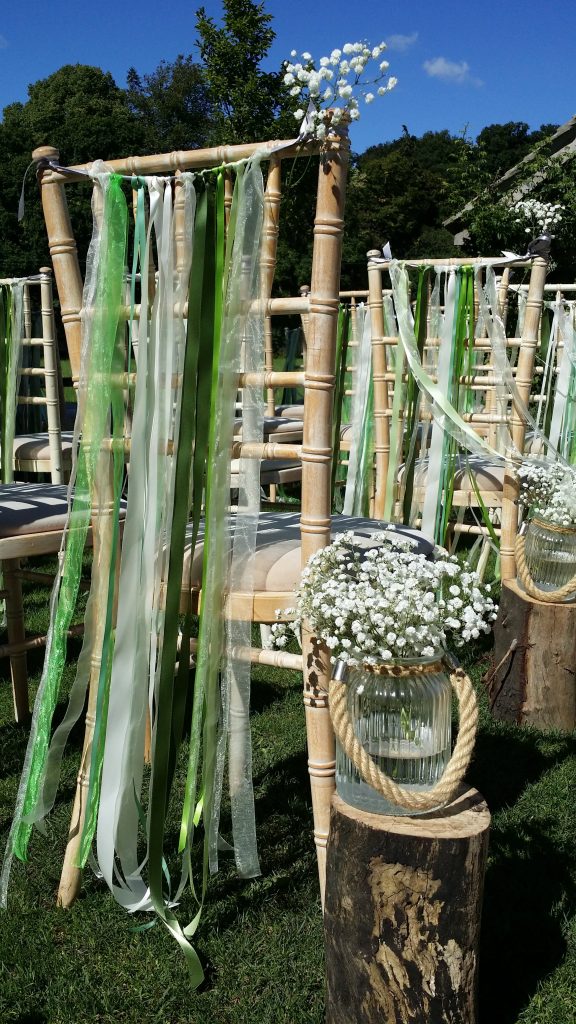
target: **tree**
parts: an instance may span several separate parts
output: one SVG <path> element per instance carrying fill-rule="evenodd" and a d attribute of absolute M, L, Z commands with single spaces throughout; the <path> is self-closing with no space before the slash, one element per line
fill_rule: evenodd
<path fill-rule="evenodd" d="M 462 191 L 470 207 L 462 221 L 470 233 L 462 251 L 470 256 L 498 253 L 503 249 L 524 253 L 531 238 L 540 233 L 543 225 L 523 212 L 516 204 L 520 200 L 562 206 L 561 221 L 550 228 L 553 235 L 552 258 L 549 274 L 551 279 L 570 281 L 574 279 L 573 242 L 576 226 L 576 187 L 574 183 L 575 158 L 567 151 L 550 156 L 548 141 L 557 126 L 544 124 L 536 131 L 528 134 L 526 125 L 522 122 L 499 126 L 493 124 L 479 134 L 476 150 L 479 155 L 476 178 L 468 167 L 462 169 L 462 181 L 466 179 L 466 187 Z M 489 175 L 486 153 L 491 141 L 498 140 L 505 146 L 505 139 L 513 139 L 513 147 L 506 150 L 509 160 L 512 150 L 517 153 L 512 165 L 517 168 L 515 175 L 502 183 L 500 175 Z M 462 201 L 452 212 L 462 208 Z M 527 144 L 530 148 L 529 154 L 524 152 Z"/>
<path fill-rule="evenodd" d="M 98 158 L 110 159 L 128 152 L 143 152 L 144 144 L 139 125 L 129 106 L 125 92 L 116 85 L 111 75 L 96 67 L 81 65 L 67 65 L 52 75 L 29 86 L 26 104 L 16 103 L 5 108 L 0 126 L 0 141 L 5 163 L 3 187 L 0 199 L 0 228 L 3 240 L 0 256 L 0 271 L 3 275 L 18 276 L 33 273 L 41 265 L 49 262 L 44 225 L 37 192 L 30 185 L 26 189 L 26 216 L 21 225 L 17 223 L 18 200 L 25 170 L 30 163 L 32 150 L 38 146 L 50 144 L 59 149 L 62 161 L 67 164 L 91 161 Z M 73 196 L 70 201 L 74 215 L 78 217 L 77 228 L 81 249 L 85 249 L 91 230 L 91 218 L 84 196 Z"/>
<path fill-rule="evenodd" d="M 264 5 L 247 0 L 224 0 L 223 26 L 219 28 L 203 7 L 197 11 L 196 26 L 199 33 L 198 45 L 205 71 L 212 107 L 212 126 L 209 142 L 213 145 L 258 141 L 278 137 L 279 122 L 290 123 L 289 133 L 286 137 L 293 135 L 293 120 L 285 113 L 287 92 L 282 81 L 282 71 L 265 72 L 260 68 L 276 35 L 271 26 L 272 16 L 264 12 Z"/>
<path fill-rule="evenodd" d="M 128 103 L 141 127 L 143 141 L 147 152 L 163 152 L 171 150 L 185 150 L 205 146 L 209 135 L 212 115 L 212 104 L 204 70 L 191 56 L 179 55 L 173 63 L 162 61 L 152 74 L 140 76 L 134 68 L 130 68 L 127 75 Z"/>
<path fill-rule="evenodd" d="M 517 164 L 534 149 L 535 145 L 554 131 L 559 126 L 555 125 L 542 125 L 538 130 L 530 131 L 527 122 L 509 122 L 504 124 L 494 124 L 486 127 L 477 135 L 476 144 L 478 150 L 482 152 L 487 173 L 494 177 L 500 177 L 509 169 Z"/>
<path fill-rule="evenodd" d="M 447 204 L 457 160 L 459 142 L 446 131 L 425 133 L 420 139 L 405 132 L 400 139 L 369 149 L 355 160 L 349 183 L 344 243 L 343 287 L 359 287 L 366 279 L 366 252 L 390 242 L 393 254 L 399 257 L 440 255 L 450 255 L 453 249 L 452 236 L 442 228 L 442 221 Z M 431 243 L 435 252 L 429 249 Z"/>

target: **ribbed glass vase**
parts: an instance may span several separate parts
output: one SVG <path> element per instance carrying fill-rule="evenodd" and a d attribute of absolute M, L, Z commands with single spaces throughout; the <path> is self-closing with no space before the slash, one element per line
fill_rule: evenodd
<path fill-rule="evenodd" d="M 438 656 L 430 659 L 403 660 L 378 666 L 350 666 L 344 676 L 348 693 L 348 709 L 357 737 L 380 769 L 394 781 L 415 793 L 432 789 L 443 773 L 451 755 L 451 683 L 446 669 Z M 336 746 L 336 788 L 343 800 L 356 807 L 375 813 L 399 815 L 416 813 L 390 802 L 363 780 L 355 766 L 337 741 Z"/>
<path fill-rule="evenodd" d="M 526 565 L 535 584 L 542 590 L 553 591 L 562 587 L 572 579 L 576 573 L 576 528 L 568 527 L 560 527 L 536 517 L 528 522 L 525 537 L 525 551 Z"/>

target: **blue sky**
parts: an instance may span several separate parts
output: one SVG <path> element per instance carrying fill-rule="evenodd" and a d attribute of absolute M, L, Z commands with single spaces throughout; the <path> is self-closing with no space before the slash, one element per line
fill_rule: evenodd
<path fill-rule="evenodd" d="M 473 138 L 486 124 L 525 120 L 532 129 L 543 123 L 563 123 L 576 113 L 576 61 L 573 54 L 576 36 L 576 3 L 572 0 L 520 0 L 464 2 L 460 0 L 359 0 L 326 0 L 322 4 L 307 0 L 264 0 L 277 35 L 266 66 L 277 67 L 293 50 L 310 52 L 317 59 L 346 42 L 366 40 L 373 45 L 386 39 L 391 73 L 399 79 L 395 90 L 362 110 L 362 119 L 351 128 L 352 148 L 361 153 L 367 146 L 398 137 L 404 123 L 413 134 L 446 128 L 456 134 L 466 129 Z M 93 64 L 111 72 L 119 86 L 124 86 L 127 69 L 132 65 L 141 73 L 151 72 L 162 59 L 172 60 L 180 53 L 195 53 L 195 12 L 200 2 L 172 4 L 141 0 L 137 3 L 79 4 L 70 0 L 33 0 L 5 5 L 0 34 L 0 110 L 11 102 L 27 100 L 27 85 L 70 63 Z M 218 21 L 222 10 L 220 2 L 205 0 L 206 11 Z"/>

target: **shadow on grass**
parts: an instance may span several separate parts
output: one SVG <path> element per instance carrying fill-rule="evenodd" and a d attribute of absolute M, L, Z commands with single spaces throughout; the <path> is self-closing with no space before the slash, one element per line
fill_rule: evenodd
<path fill-rule="evenodd" d="M 550 769 L 576 754 L 576 735 L 556 733 L 545 736 L 534 729 L 521 729 L 492 721 L 491 727 L 478 731 L 471 767 L 466 774 L 470 784 L 478 788 L 486 800 L 492 814 L 515 803 L 528 786 L 536 782 Z"/>
<path fill-rule="evenodd" d="M 494 834 L 491 844 L 491 861 L 486 878 L 480 954 L 480 993 L 481 1019 L 506 1024 L 515 1024 L 521 1009 L 527 1005 L 541 981 L 559 965 L 567 952 L 557 908 L 561 903 L 564 914 L 571 914 L 576 906 L 576 892 L 573 875 L 573 854 L 567 851 L 561 854 L 548 837 L 550 830 L 541 819 L 536 825 L 524 824 L 520 835 L 516 823 Z"/>
<path fill-rule="evenodd" d="M 262 772 L 254 778 L 257 841 L 262 874 L 255 879 L 240 878 L 236 872 L 233 853 L 222 853 L 219 858 L 221 871 L 210 880 L 210 896 L 205 911 L 206 920 L 212 919 L 220 931 L 235 925 L 248 911 L 259 912 L 264 889 L 267 903 L 277 902 L 284 912 L 289 906 L 301 904 L 303 891 L 311 887 L 316 896 L 317 880 L 308 777 L 305 755 L 298 754 L 275 763 L 273 770 Z M 222 809 L 220 833 L 228 840 L 232 837 L 229 806 Z M 193 871 L 197 874 L 201 869 L 200 836 L 192 855 Z M 171 829 L 166 838 L 166 847 L 171 848 L 177 841 L 177 831 Z"/>
<path fill-rule="evenodd" d="M 576 736 L 558 733 L 545 734 L 532 729 L 523 730 L 491 720 L 478 733 L 473 763 L 468 774 L 469 781 L 480 789 L 493 815 L 483 907 L 480 963 L 481 1019 L 506 1024 L 515 1024 L 521 1011 L 530 1001 L 540 982 L 558 966 L 566 954 L 566 944 L 562 931 L 562 918 L 576 910 L 576 879 L 571 838 L 567 830 L 563 836 L 562 807 L 562 779 L 553 772 L 576 755 Z"/>
<path fill-rule="evenodd" d="M 0 748 L 2 752 L 2 757 L 0 763 L 0 779 L 8 778 L 12 776 L 18 777 L 23 765 L 29 736 L 29 727 L 11 722 L 0 727 Z M 84 737 L 85 721 L 85 715 L 84 710 L 73 727 L 67 742 L 67 756 L 72 753 L 81 751 Z M 68 702 L 66 697 L 57 704 L 54 713 L 52 725 L 52 731 L 59 725 L 63 718 L 67 708 Z"/>

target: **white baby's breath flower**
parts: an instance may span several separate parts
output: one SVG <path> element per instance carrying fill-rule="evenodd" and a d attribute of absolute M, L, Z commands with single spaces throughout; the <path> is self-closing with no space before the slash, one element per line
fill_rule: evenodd
<path fill-rule="evenodd" d="M 373 664 L 395 658 L 431 656 L 443 647 L 449 634 L 457 645 L 487 631 L 495 613 L 493 601 L 483 593 L 476 574 L 461 568 L 456 559 L 448 556 L 433 562 L 416 552 L 412 544 L 393 532 L 382 531 L 378 547 L 361 556 L 355 547 L 353 534 L 344 534 L 312 557 L 302 575 L 297 597 L 295 620 L 291 625 L 298 636 L 302 620 L 320 638 L 325 641 L 334 659 L 344 654 L 348 662 L 368 661 Z M 458 589 L 458 594 L 450 593 L 450 587 Z"/>
<path fill-rule="evenodd" d="M 308 99 L 317 110 L 308 116 L 307 127 L 309 134 L 321 139 L 325 138 L 330 126 L 337 128 L 343 120 L 356 121 L 360 117 L 359 99 L 370 105 L 377 96 L 384 96 L 397 82 L 391 77 L 383 84 L 389 62 L 378 60 L 386 47 L 384 41 L 373 47 L 363 42 L 346 42 L 342 48 L 334 48 L 328 56 L 322 56 L 317 64 L 307 50 L 301 54 L 302 62 L 285 62 L 284 84 L 289 88 L 290 95 L 301 98 L 303 106 L 308 105 Z M 333 68 L 337 69 L 338 79 L 335 89 L 322 89 L 321 82 L 334 80 Z M 321 106 L 332 102 L 335 94 L 344 102 L 329 112 Z M 370 61 L 376 62 L 377 68 L 372 77 L 363 78 Z M 299 110 L 294 115 L 295 119 L 302 121 L 304 114 Z M 377 85 L 376 91 L 367 91 L 366 86 Z M 291 50 L 291 58 L 297 57 L 296 51 Z"/>

